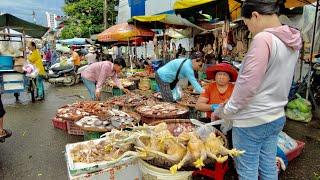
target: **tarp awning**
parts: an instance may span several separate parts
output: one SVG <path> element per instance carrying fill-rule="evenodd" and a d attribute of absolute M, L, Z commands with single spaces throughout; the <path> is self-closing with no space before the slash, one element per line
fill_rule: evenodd
<path fill-rule="evenodd" d="M 29 36 L 36 38 L 40 38 L 47 32 L 49 28 L 38 25 L 24 20 L 14 16 L 10 14 L 4 14 L 0 15 L 0 30 L 3 30 L 4 28 L 8 28 L 16 31 L 22 33 L 24 33 Z"/>
<path fill-rule="evenodd" d="M 213 0 L 176 0 L 176 2 L 174 4 L 173 8 L 174 10 L 181 9 L 185 9 L 201 5 L 209 3 L 215 1 Z"/>
<path fill-rule="evenodd" d="M 179 28 L 192 27 L 197 28 L 201 30 L 205 30 L 204 29 L 192 23 L 186 19 L 181 17 L 181 16 L 174 14 L 159 14 L 161 15 L 143 16 L 137 16 L 131 17 L 133 18 L 128 21 L 139 26 L 140 25 L 146 27 L 146 26 L 151 29 L 164 29 L 168 27 L 174 27 Z"/>
<path fill-rule="evenodd" d="M 82 45 L 87 44 L 87 42 L 86 38 L 74 38 L 70 39 L 59 40 L 56 42 L 68 45 Z"/>

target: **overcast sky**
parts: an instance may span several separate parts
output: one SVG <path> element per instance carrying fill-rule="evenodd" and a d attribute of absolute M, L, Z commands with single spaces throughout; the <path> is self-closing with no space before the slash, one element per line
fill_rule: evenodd
<path fill-rule="evenodd" d="M 0 12 L 5 13 L 9 13 L 13 15 L 28 21 L 33 22 L 33 19 L 32 12 L 35 11 L 36 19 L 37 24 L 41 24 L 42 25 L 47 26 L 47 22 L 45 14 L 46 11 L 57 14 L 58 15 L 63 15 L 63 11 L 62 8 L 64 4 L 64 0 L 0 0 Z"/>

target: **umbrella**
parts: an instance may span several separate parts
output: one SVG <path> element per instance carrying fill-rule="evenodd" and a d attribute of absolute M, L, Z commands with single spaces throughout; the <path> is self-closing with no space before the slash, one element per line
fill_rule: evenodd
<path fill-rule="evenodd" d="M 151 29 L 165 29 L 168 27 L 181 28 L 192 27 L 197 28 L 203 30 L 202 28 L 192 23 L 186 19 L 181 17 L 180 15 L 172 14 L 159 14 L 161 15 L 141 16 L 134 16 L 127 22 L 132 23 L 138 26 L 147 27 Z"/>
<path fill-rule="evenodd" d="M 123 24 L 118 24 L 111 27 L 107 29 L 101 33 L 97 35 L 98 40 L 104 42 L 108 42 L 127 41 L 131 39 L 131 38 L 138 37 L 147 37 L 151 38 L 154 36 L 154 32 L 148 29 L 139 28 L 131 24 L 125 23 L 121 23 Z"/>

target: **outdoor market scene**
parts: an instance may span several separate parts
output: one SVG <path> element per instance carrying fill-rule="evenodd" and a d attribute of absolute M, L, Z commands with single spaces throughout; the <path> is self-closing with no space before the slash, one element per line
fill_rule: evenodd
<path fill-rule="evenodd" d="M 320 5 L 320 0 L 126 0 L 50 0 L 16 1 L 1 0 L 0 7 L 0 179 L 47 179 L 94 180 L 201 180 L 205 179 L 222 180 L 252 180 L 303 179 L 320 180 Z"/>

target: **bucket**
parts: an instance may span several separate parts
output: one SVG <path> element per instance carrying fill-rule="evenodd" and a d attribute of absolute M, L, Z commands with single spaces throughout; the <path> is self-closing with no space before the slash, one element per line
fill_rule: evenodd
<path fill-rule="evenodd" d="M 147 180 L 187 180 L 192 179 L 192 175 L 193 171 L 179 171 L 175 174 L 170 174 L 172 173 L 168 170 L 156 167 L 142 160 L 139 160 L 139 167 L 142 175 L 142 179 Z"/>
<path fill-rule="evenodd" d="M 13 57 L 11 56 L 0 56 L 0 70 L 12 70 L 13 68 Z"/>

